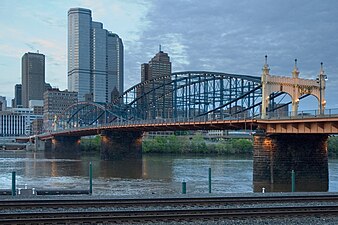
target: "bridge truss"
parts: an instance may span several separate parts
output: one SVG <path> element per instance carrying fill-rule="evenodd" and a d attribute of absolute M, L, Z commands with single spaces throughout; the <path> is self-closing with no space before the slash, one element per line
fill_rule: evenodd
<path fill-rule="evenodd" d="M 173 119 L 179 120 L 210 119 L 216 120 L 238 118 L 252 118 L 259 115 L 262 102 L 262 91 L 261 78 L 254 76 L 202 71 L 190 71 L 186 72 L 171 73 L 171 76 L 165 76 L 142 82 L 128 89 L 120 96 L 113 100 L 112 104 L 106 104 L 86 102 L 81 102 L 71 106 L 59 117 L 58 127 L 68 128 L 107 124 L 116 122 L 135 121 L 148 121 L 156 119 L 168 120 Z M 269 100 L 274 100 L 272 96 Z"/>

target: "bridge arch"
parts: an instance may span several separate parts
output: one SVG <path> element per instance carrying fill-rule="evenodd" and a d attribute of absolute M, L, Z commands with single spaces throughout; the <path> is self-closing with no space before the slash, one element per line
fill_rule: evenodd
<path fill-rule="evenodd" d="M 324 73 L 323 66 L 322 62 L 321 65 L 320 72 L 316 80 L 307 79 L 299 78 L 299 71 L 297 65 L 297 60 L 295 60 L 295 64 L 292 73 L 292 77 L 278 76 L 273 76 L 269 74 L 270 69 L 267 63 L 267 57 L 266 55 L 265 63 L 263 67 L 262 80 L 262 114 L 261 118 L 266 118 L 268 109 L 269 99 L 272 93 L 277 92 L 282 92 L 289 93 L 292 98 L 291 102 L 292 106 L 291 116 L 296 116 L 298 112 L 299 103 L 300 99 L 305 97 L 309 95 L 313 95 L 317 97 L 318 101 L 318 110 L 319 114 L 323 114 L 325 109 L 326 102 L 325 97 L 326 76 Z"/>
<path fill-rule="evenodd" d="M 62 114 L 58 115 L 57 121 L 54 121 L 58 129 L 62 129 L 80 127 L 85 127 L 94 125 L 103 124 L 109 123 L 113 121 L 120 121 L 125 119 L 121 116 L 112 111 L 113 107 L 107 107 L 107 103 L 85 102 L 78 102 L 68 107 Z M 116 112 L 119 110 L 115 110 Z"/>

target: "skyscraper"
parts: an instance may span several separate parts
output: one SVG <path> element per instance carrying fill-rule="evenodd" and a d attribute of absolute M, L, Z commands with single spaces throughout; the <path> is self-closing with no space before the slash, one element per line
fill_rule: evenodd
<path fill-rule="evenodd" d="M 150 63 L 145 63 L 141 65 L 141 82 L 146 81 L 144 80 L 149 80 L 163 76 L 170 76 L 171 74 L 171 65 L 170 58 L 167 53 L 165 53 L 160 49 L 158 53 L 148 62 Z"/>
<path fill-rule="evenodd" d="M 146 111 L 146 118 L 157 117 L 166 118 L 171 116 L 172 112 L 172 93 L 171 74 L 171 66 L 170 57 L 160 49 L 158 53 L 147 63 L 141 64 L 141 82 L 161 77 L 166 77 L 155 82 L 143 85 L 143 90 L 138 90 L 138 95 L 142 95 L 142 92 L 147 93 L 153 89 L 154 89 L 148 97 L 144 98 L 140 101 L 142 106 Z"/>
<path fill-rule="evenodd" d="M 86 95 L 91 94 L 94 102 L 111 102 L 112 91 L 116 88 L 121 95 L 123 91 L 123 44 L 121 38 L 117 35 L 103 28 L 103 23 L 92 21 L 91 10 L 80 8 L 71 8 L 68 12 L 68 90 L 78 92 L 78 101 L 84 101 Z"/>
<path fill-rule="evenodd" d="M 23 55 L 22 60 L 22 103 L 23 107 L 29 107 L 29 100 L 43 100 L 43 95 L 45 88 L 45 55 L 37 53 L 28 52 Z"/>

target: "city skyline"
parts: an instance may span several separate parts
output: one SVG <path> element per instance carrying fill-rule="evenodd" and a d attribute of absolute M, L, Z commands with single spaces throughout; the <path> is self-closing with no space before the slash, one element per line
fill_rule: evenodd
<path fill-rule="evenodd" d="M 140 65 L 145 62 L 157 52 L 158 44 L 162 44 L 162 49 L 171 56 L 173 72 L 192 70 L 202 70 L 254 75 L 260 76 L 265 54 L 269 55 L 268 60 L 272 74 L 291 76 L 294 61 L 297 57 L 300 77 L 315 79 L 319 72 L 320 62 L 324 62 L 324 70 L 328 77 L 327 88 L 327 108 L 338 108 L 338 102 L 334 100 L 337 93 L 338 75 L 338 54 L 335 48 L 338 41 L 336 29 L 338 22 L 335 18 L 338 11 L 338 4 L 334 1 L 273 1 L 242 1 L 238 3 L 231 1 L 120 1 L 35 1 L 28 5 L 24 5 L 21 1 L 4 1 L 0 7 L 1 22 L 0 43 L 0 70 L 2 78 L 0 85 L 0 95 L 7 97 L 8 103 L 14 96 L 14 85 L 20 82 L 20 56 L 26 52 L 34 52 L 38 50 L 46 56 L 46 81 L 56 87 L 67 89 L 67 11 L 73 7 L 82 7 L 91 9 L 93 17 L 122 38 L 125 46 L 125 81 L 124 90 L 140 81 Z M 312 96 L 309 101 L 313 105 L 315 100 Z M 11 13 L 13 7 L 18 13 Z"/>

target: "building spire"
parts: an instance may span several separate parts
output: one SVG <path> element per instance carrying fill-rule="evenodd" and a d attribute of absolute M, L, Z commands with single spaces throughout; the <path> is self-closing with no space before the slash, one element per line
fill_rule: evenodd
<path fill-rule="evenodd" d="M 294 78 L 298 78 L 300 72 L 299 71 L 297 65 L 297 59 L 295 59 L 294 68 L 292 72 L 292 77 Z"/>
<path fill-rule="evenodd" d="M 159 44 L 159 52 L 163 51 L 161 49 L 161 44 Z"/>

